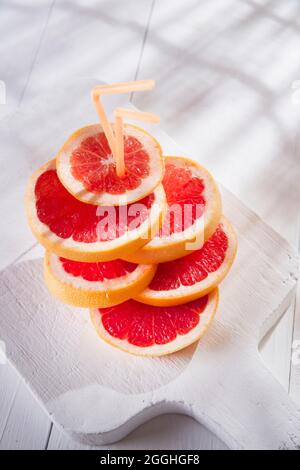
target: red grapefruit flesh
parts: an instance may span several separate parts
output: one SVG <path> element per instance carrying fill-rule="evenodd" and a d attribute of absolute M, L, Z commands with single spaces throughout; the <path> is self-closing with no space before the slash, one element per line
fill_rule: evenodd
<path fill-rule="evenodd" d="M 124 277 L 136 270 L 138 265 L 120 260 L 116 260 L 108 262 L 87 263 L 83 262 L 79 262 L 70 260 L 60 257 L 59 261 L 64 272 L 74 277 L 80 277 L 85 280 L 93 282 L 102 282 L 106 280 L 111 280 L 125 276 Z"/>
<path fill-rule="evenodd" d="M 214 289 L 224 278 L 232 265 L 237 249 L 237 240 L 233 229 L 229 222 L 223 217 L 215 232 L 203 246 L 203 247 L 177 260 L 158 265 L 156 273 L 149 286 L 135 297 L 139 302 L 157 306 L 165 306 L 178 305 L 201 297 Z"/>
<path fill-rule="evenodd" d="M 165 207 L 165 197 L 163 188 L 160 184 L 152 193 L 137 204 L 113 207 L 97 206 L 84 203 L 75 198 L 67 191 L 58 178 L 54 159 L 45 165 L 32 176 L 27 189 L 26 204 L 28 219 L 33 232 L 44 247 L 60 256 L 77 261 L 93 262 L 100 261 L 108 261 L 123 257 L 122 255 L 141 246 L 149 241 L 154 230 L 158 230 Z"/>
<path fill-rule="evenodd" d="M 102 262 L 90 263 L 74 261 L 59 257 L 52 253 L 46 251 L 44 266 L 44 270 L 45 280 L 50 292 L 64 302 L 79 307 L 106 307 L 118 304 L 127 300 L 136 295 L 147 286 L 153 277 L 156 267 L 149 265 L 138 265 L 121 260 L 116 260 L 108 262 Z"/>
<path fill-rule="evenodd" d="M 143 130 L 134 126 L 124 125 L 124 157 L 126 172 L 123 178 L 118 177 L 116 171 L 116 165 L 105 135 L 100 125 L 91 125 L 78 130 L 68 139 L 59 152 L 57 158 L 57 167 L 58 175 L 62 183 L 73 196 L 84 202 L 99 205 L 120 205 L 129 204 L 141 199 L 150 194 L 161 181 L 163 174 L 163 162 L 161 149 L 157 141 Z"/>
<path fill-rule="evenodd" d="M 165 157 L 165 174 L 163 180 L 163 184 L 166 194 L 168 205 L 168 211 L 160 232 L 148 243 L 135 252 L 126 254 L 125 259 L 129 261 L 141 263 L 160 263 L 170 261 L 181 257 L 193 250 L 202 246 L 204 242 L 214 233 L 221 216 L 221 200 L 217 186 L 208 171 L 196 163 L 188 159 L 180 157 Z"/>
<path fill-rule="evenodd" d="M 188 346 L 198 340 L 208 328 L 215 314 L 218 301 L 218 291 L 217 290 L 204 297 L 177 307 L 154 307 L 131 300 L 114 307 L 103 309 L 91 309 L 91 318 L 100 337 L 115 347 L 130 353 L 145 356 L 158 356 L 172 353 Z"/>

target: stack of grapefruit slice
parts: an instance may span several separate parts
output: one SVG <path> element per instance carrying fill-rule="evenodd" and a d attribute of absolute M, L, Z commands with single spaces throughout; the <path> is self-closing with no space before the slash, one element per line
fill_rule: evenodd
<path fill-rule="evenodd" d="M 26 193 L 26 208 L 29 224 L 34 234 L 46 250 L 44 264 L 45 281 L 50 291 L 62 301 L 78 307 L 90 308 L 92 321 L 101 338 L 120 349 L 139 355 L 164 355 L 179 350 L 198 340 L 207 329 L 215 314 L 218 302 L 218 285 L 224 279 L 234 260 L 237 244 L 235 233 L 228 220 L 222 215 L 220 195 L 216 184 L 208 171 L 193 161 L 180 157 L 164 157 L 157 141 L 142 129 L 126 125 L 124 129 L 124 151 L 126 174 L 121 178 L 117 177 L 115 163 L 105 136 L 100 125 L 91 125 L 76 131 L 65 143 L 55 159 L 47 163 L 31 176 Z"/>

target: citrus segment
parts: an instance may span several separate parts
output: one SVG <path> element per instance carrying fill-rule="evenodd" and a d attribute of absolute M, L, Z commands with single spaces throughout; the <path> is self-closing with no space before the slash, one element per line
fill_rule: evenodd
<path fill-rule="evenodd" d="M 154 307 L 131 300 L 117 306 L 109 308 L 91 310 L 91 318 L 100 337 L 115 347 L 130 353 L 145 356 L 158 356 L 172 353 L 188 346 L 199 339 L 207 329 L 214 316 L 218 301 L 218 291 L 217 290 L 204 297 L 177 307 Z"/>
<path fill-rule="evenodd" d="M 130 250 L 134 250 L 146 243 L 159 228 L 165 207 L 165 194 L 161 184 L 152 193 L 137 204 L 113 207 L 97 206 L 83 203 L 72 196 L 61 183 L 58 177 L 54 159 L 45 165 L 32 176 L 27 189 L 26 200 L 26 209 L 30 225 L 34 234 L 44 247 L 60 256 L 77 261 L 93 262 L 100 261 L 108 261 L 119 258 Z"/>
<path fill-rule="evenodd" d="M 64 302 L 79 307 L 106 307 L 118 304 L 127 300 L 135 295 L 147 286 L 153 277 L 156 267 L 149 265 L 138 265 L 121 260 L 117 260 L 108 262 L 87 263 L 74 261 L 59 257 L 52 253 L 46 251 L 44 263 L 44 270 L 45 280 L 50 292 Z"/>
<path fill-rule="evenodd" d="M 228 272 L 233 262 L 237 248 L 237 241 L 236 236 L 229 222 L 223 216 L 221 221 L 213 235 L 205 243 L 202 248 L 191 253 L 180 259 L 165 263 L 159 265 L 155 275 L 149 286 L 135 297 L 137 301 L 156 306 L 163 306 L 178 305 L 198 298 L 213 290 L 224 278 Z"/>
<path fill-rule="evenodd" d="M 151 193 L 160 182 L 163 176 L 163 160 L 160 146 L 154 138 L 143 130 L 134 126 L 124 125 L 124 157 L 126 172 L 124 177 L 117 177 L 116 165 L 105 135 L 100 125 L 91 125 L 80 129 L 70 136 L 57 155 L 57 169 L 59 178 L 68 191 L 76 198 L 84 202 L 97 205 L 120 205 L 129 204 L 143 198 Z"/>
<path fill-rule="evenodd" d="M 168 210 L 162 227 L 158 234 L 147 244 L 135 252 L 126 253 L 124 259 L 138 263 L 160 263 L 177 259 L 198 248 L 214 233 L 221 216 L 221 198 L 216 184 L 208 171 L 193 161 L 182 157 L 165 157 L 165 174 L 162 182 L 165 190 L 168 204 Z"/>

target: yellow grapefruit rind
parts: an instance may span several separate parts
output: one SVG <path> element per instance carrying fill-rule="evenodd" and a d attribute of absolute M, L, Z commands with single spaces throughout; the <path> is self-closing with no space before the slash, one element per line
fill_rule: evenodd
<path fill-rule="evenodd" d="M 186 286 L 182 285 L 180 288 L 163 291 L 156 291 L 146 287 L 145 290 L 140 292 L 135 298 L 139 302 L 155 306 L 171 306 L 180 305 L 185 303 L 202 297 L 212 291 L 221 283 L 228 273 L 235 259 L 237 251 L 237 237 L 235 231 L 232 226 L 226 218 L 223 215 L 220 222 L 222 224 L 227 235 L 229 242 L 224 261 L 221 266 L 217 271 L 208 274 L 207 278 L 191 286 Z"/>
<path fill-rule="evenodd" d="M 132 135 L 142 142 L 150 157 L 150 172 L 149 176 L 143 179 L 137 188 L 129 190 L 122 194 L 113 194 L 105 192 L 101 193 L 94 193 L 87 190 L 81 181 L 75 179 L 71 173 L 70 158 L 72 153 L 80 144 L 82 140 L 103 131 L 101 124 L 92 124 L 81 128 L 76 131 L 68 138 L 59 151 L 56 158 L 58 176 L 61 182 L 74 197 L 85 203 L 100 205 L 126 205 L 137 201 L 152 193 L 157 186 L 161 183 L 164 171 L 164 161 L 161 146 L 155 138 L 143 129 L 136 126 L 125 124 L 124 129 L 124 133 L 131 131 L 130 135 Z"/>
<path fill-rule="evenodd" d="M 195 328 L 185 335 L 178 335 L 174 341 L 163 345 L 156 345 L 143 348 L 131 344 L 126 340 L 121 340 L 110 335 L 104 328 L 101 321 L 101 316 L 97 311 L 97 309 L 91 309 L 90 312 L 91 319 L 96 330 L 96 331 L 102 340 L 114 347 L 125 352 L 138 356 L 151 357 L 162 356 L 174 353 L 187 347 L 199 340 L 208 329 L 214 318 L 217 310 L 219 299 L 219 292 L 217 288 L 214 291 L 210 293 L 207 305 L 205 311 L 200 314 L 200 322 Z"/>
<path fill-rule="evenodd" d="M 203 223 L 197 224 L 195 222 L 192 237 L 190 228 L 178 234 L 172 235 L 173 239 L 152 239 L 149 243 L 144 245 L 135 252 L 126 253 L 124 259 L 131 262 L 145 264 L 157 264 L 174 260 L 183 257 L 195 249 L 200 248 L 203 244 L 214 232 L 220 220 L 222 212 L 222 207 L 221 198 L 217 184 L 209 172 L 203 167 L 194 161 L 184 157 L 179 157 L 167 156 L 165 159 L 166 163 L 171 160 L 181 160 L 205 178 L 205 182 L 209 187 L 211 195 L 209 202 L 209 213 L 205 212 L 204 227 Z M 198 245 L 194 244 L 193 250 L 189 248 L 189 244 L 194 242 L 199 239 Z"/>
<path fill-rule="evenodd" d="M 26 212 L 29 224 L 33 233 L 39 242 L 48 250 L 59 256 L 72 260 L 86 262 L 109 261 L 119 258 L 123 258 L 128 251 L 134 251 L 148 242 L 159 229 L 163 219 L 166 209 L 166 199 L 163 187 L 160 185 L 154 190 L 155 200 L 150 210 L 148 219 L 141 224 L 138 228 L 127 232 L 122 236 L 116 239 L 110 241 L 89 243 L 79 242 L 75 242 L 72 238 L 62 239 L 49 230 L 48 226 L 42 223 L 37 217 L 35 200 L 35 185 L 38 178 L 41 174 L 50 169 L 55 169 L 55 158 L 45 164 L 32 175 L 29 181 L 25 197 L 25 204 Z"/>
<path fill-rule="evenodd" d="M 68 282 L 65 282 L 54 273 L 53 264 L 55 255 L 47 251 L 44 258 L 44 274 L 45 282 L 50 292 L 64 303 L 79 307 L 94 308 L 92 307 L 104 308 L 119 304 L 131 298 L 146 287 L 152 279 L 156 270 L 156 266 L 146 265 L 140 267 L 141 274 L 135 278 L 131 273 L 118 279 L 114 279 L 103 282 L 101 287 L 99 282 L 90 282 L 86 281 L 85 283 L 90 285 L 90 289 L 77 287 Z"/>

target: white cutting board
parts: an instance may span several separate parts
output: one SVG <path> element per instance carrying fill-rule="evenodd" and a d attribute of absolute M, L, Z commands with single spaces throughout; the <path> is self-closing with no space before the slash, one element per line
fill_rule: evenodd
<path fill-rule="evenodd" d="M 184 413 L 192 416 L 221 438 L 230 447 L 236 449 L 300 449 L 300 412 L 282 387 L 262 364 L 258 349 L 259 340 L 274 324 L 289 305 L 296 284 L 297 268 L 297 256 L 288 244 L 230 193 L 222 188 L 224 212 L 236 227 L 239 239 L 239 251 L 234 267 L 220 289 L 220 304 L 216 318 L 211 328 L 199 344 L 168 357 L 151 359 L 134 357 L 118 351 L 101 342 L 91 324 L 87 311 L 66 306 L 52 298 L 44 286 L 41 260 L 27 261 L 4 270 L 0 275 L 0 339 L 5 341 L 8 358 L 15 366 L 56 423 L 77 440 L 93 445 L 110 443 L 120 439 L 140 424 L 157 415 L 170 412 Z M 1 143 L 7 159 L 20 158 L 20 165 L 16 180 L 9 182 L 19 200 L 18 224 L 25 224 L 21 196 L 24 190 L 24 178 L 38 165 L 49 159 L 62 142 L 74 129 L 92 121 L 94 114 L 89 102 L 90 80 L 83 80 L 73 85 L 73 90 L 54 92 L 32 108 L 15 114 L 13 118 L 14 139 L 11 138 L 12 121 L 8 120 L 0 126 Z M 151 129 L 159 139 L 166 154 L 182 154 L 171 139 L 160 130 Z M 12 236 L 17 236 L 9 220 L 2 227 L 2 231 L 11 230 Z"/>

